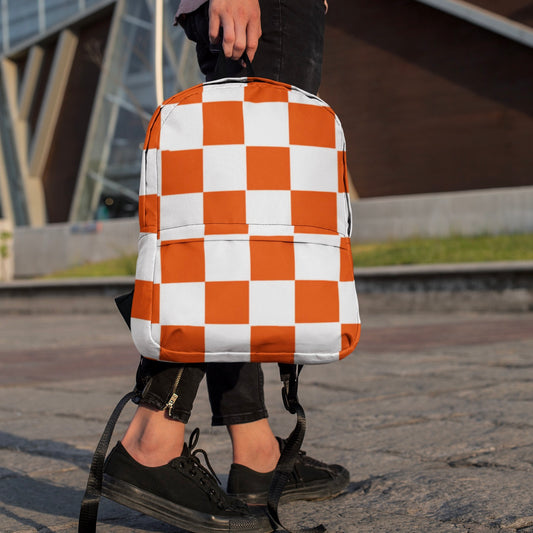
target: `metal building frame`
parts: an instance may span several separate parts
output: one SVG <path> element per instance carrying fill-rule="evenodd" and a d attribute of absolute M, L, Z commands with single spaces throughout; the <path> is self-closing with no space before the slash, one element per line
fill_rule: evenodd
<path fill-rule="evenodd" d="M 452 15 L 497 34 L 515 41 L 528 47 L 533 47 L 533 28 L 467 2 L 462 0 L 414 0 L 420 3 L 425 4 L 448 14 Z"/>

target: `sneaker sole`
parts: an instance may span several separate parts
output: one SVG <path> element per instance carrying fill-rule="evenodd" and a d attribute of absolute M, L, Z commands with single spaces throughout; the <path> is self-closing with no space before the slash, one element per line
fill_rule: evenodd
<path fill-rule="evenodd" d="M 334 498 L 343 492 L 348 485 L 350 480 L 348 471 L 344 470 L 343 472 L 339 472 L 339 475 L 332 479 L 325 481 L 319 481 L 307 484 L 303 487 L 291 487 L 284 489 L 280 500 L 280 504 L 298 500 L 313 501 L 325 500 Z M 238 498 L 250 505 L 266 505 L 268 497 L 268 492 L 262 493 L 230 493 L 230 495 Z"/>
<path fill-rule="evenodd" d="M 195 511 L 157 496 L 128 483 L 104 474 L 102 486 L 102 495 L 109 499 L 127 507 L 138 511 L 169 524 L 194 533 L 236 532 L 243 533 L 272 533 L 272 528 L 266 515 L 260 517 L 240 518 L 232 518 Z"/>

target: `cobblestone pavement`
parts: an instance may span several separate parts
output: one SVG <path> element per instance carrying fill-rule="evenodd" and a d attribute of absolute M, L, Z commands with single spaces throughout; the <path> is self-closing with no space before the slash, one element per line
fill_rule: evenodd
<path fill-rule="evenodd" d="M 304 447 L 311 456 L 346 465 L 352 473 L 348 490 L 333 501 L 294 503 L 281 507 L 281 515 L 292 528 L 324 523 L 330 532 L 533 532 L 533 316 L 529 314 L 423 314 L 375 315 L 366 319 L 360 346 L 355 354 L 340 363 L 304 369 L 300 398 L 307 412 L 309 428 Z M 76 532 L 77 518 L 91 456 L 107 418 L 118 399 L 132 387 L 137 358 L 126 329 L 118 315 L 54 314 L 2 316 L 0 323 L 0 531 L 4 533 L 55 532 Z M 205 448 L 216 471 L 225 474 L 230 464 L 229 439 L 224 429 L 209 427 L 210 415 L 205 390 L 201 389 L 189 427 L 201 427 L 200 447 Z M 169 532 L 178 530 L 103 499 L 100 510 L 98 531 L 115 533 L 138 532 Z M 266 365 L 266 391 L 273 427 L 280 435 L 287 435 L 295 421 L 282 408 L 275 366 Z M 120 438 L 134 409 L 129 405 L 117 427 L 116 438 Z"/>

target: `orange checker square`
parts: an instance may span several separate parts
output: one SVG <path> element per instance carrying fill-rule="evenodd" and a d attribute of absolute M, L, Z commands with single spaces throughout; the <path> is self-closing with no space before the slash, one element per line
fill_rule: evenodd
<path fill-rule="evenodd" d="M 281 87 L 265 83 L 250 83 L 245 87 L 244 96 L 244 100 L 248 102 L 260 103 L 271 102 L 288 102 L 288 92 L 286 89 L 290 89 L 290 85 L 285 84 Z"/>
<path fill-rule="evenodd" d="M 160 322 L 160 284 L 153 284 L 152 311 L 152 320 L 151 318 L 152 323 L 156 324 Z"/>
<path fill-rule="evenodd" d="M 200 362 L 204 360 L 205 346 L 205 328 L 202 326 L 163 325 L 161 328 L 161 338 L 160 340 L 161 350 L 160 360 L 175 361 L 179 358 L 180 362 Z"/>
<path fill-rule="evenodd" d="M 302 233 L 324 234 L 327 235 L 338 235 L 338 231 L 331 229 L 320 228 L 315 226 L 295 226 L 294 230 L 295 234 Z"/>
<path fill-rule="evenodd" d="M 295 343 L 295 326 L 251 326 L 251 344 L 250 348 L 251 356 L 251 362 L 281 362 L 292 363 L 294 359 Z M 269 358 L 269 353 L 273 356 Z"/>
<path fill-rule="evenodd" d="M 211 192 L 205 192 L 203 196 L 204 220 L 204 224 L 246 224 L 246 195 L 245 191 L 215 191 Z"/>
<path fill-rule="evenodd" d="M 207 324 L 249 324 L 249 281 L 224 281 L 222 282 L 206 282 L 205 287 L 205 319 Z"/>
<path fill-rule="evenodd" d="M 149 149 L 154 148 L 158 149 L 160 145 L 160 109 L 158 109 L 153 115 L 148 126 L 147 131 L 145 138 L 144 149 Z"/>
<path fill-rule="evenodd" d="M 196 103 L 201 103 L 203 94 L 203 84 L 198 84 L 178 93 L 173 95 L 164 101 L 162 105 L 166 105 L 175 104 L 184 105 Z"/>
<path fill-rule="evenodd" d="M 161 190 L 163 195 L 194 193 L 203 192 L 203 151 L 200 149 L 184 150 L 175 151 L 165 150 L 161 151 L 161 165 L 162 169 Z"/>
<path fill-rule="evenodd" d="M 334 148 L 336 147 L 335 118 L 332 112 L 327 107 L 297 103 L 289 103 L 289 144 Z"/>
<path fill-rule="evenodd" d="M 320 228 L 331 231 L 337 231 L 337 193 L 332 192 L 310 191 L 291 191 L 292 224 L 295 226 L 307 226 Z"/>
<path fill-rule="evenodd" d="M 338 192 L 344 192 L 349 193 L 349 186 L 348 181 L 346 178 L 346 151 L 337 151 L 338 161 Z"/>
<path fill-rule="evenodd" d="M 156 233 L 158 224 L 159 212 L 159 196 L 156 194 L 152 194 L 148 195 L 140 195 L 138 207 L 139 215 L 139 221 L 140 231 L 146 233 Z"/>
<path fill-rule="evenodd" d="M 247 178 L 247 182 L 248 190 L 290 190 L 290 147 L 278 147 L 248 146 L 246 150 Z"/>
<path fill-rule="evenodd" d="M 280 241 L 278 237 L 250 236 L 250 254 L 251 280 L 255 281 L 270 280 L 294 280 L 295 274 L 295 262 L 293 242 L 287 237 L 283 237 L 285 241 Z"/>
<path fill-rule="evenodd" d="M 341 343 L 341 350 L 339 354 L 340 359 L 344 358 L 352 352 L 355 348 L 358 343 L 360 338 L 361 328 L 361 324 L 341 324 L 341 334 L 342 338 Z"/>
<path fill-rule="evenodd" d="M 203 241 L 172 241 L 164 243 L 161 247 L 161 283 L 200 282 L 205 281 L 205 258 L 204 245 Z"/>
<path fill-rule="evenodd" d="M 159 323 L 159 304 L 160 286 L 149 281 L 139 280 L 135 280 L 134 293 L 131 313 L 131 317 L 144 320 L 148 320 L 154 323 Z"/>
<path fill-rule="evenodd" d="M 354 278 L 353 255 L 352 257 L 350 237 L 341 237 L 341 247 L 339 248 L 340 258 L 340 275 L 339 280 L 342 282 L 352 281 Z"/>
<path fill-rule="evenodd" d="M 296 323 L 339 322 L 339 303 L 338 286 L 337 282 L 332 281 L 306 280 L 295 280 L 295 317 Z"/>
<path fill-rule="evenodd" d="M 222 102 L 205 102 L 202 104 L 203 114 L 203 135 L 204 145 L 244 144 L 244 126 L 242 102 L 236 101 L 226 101 Z"/>
<path fill-rule="evenodd" d="M 202 103 L 203 87 L 195 86 L 190 89 L 183 100 L 179 101 L 179 105 L 186 105 L 191 104 Z"/>

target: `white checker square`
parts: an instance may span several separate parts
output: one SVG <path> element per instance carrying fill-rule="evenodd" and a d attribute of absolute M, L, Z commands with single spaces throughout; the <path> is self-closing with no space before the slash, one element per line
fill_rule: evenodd
<path fill-rule="evenodd" d="M 287 326 L 291 326 L 295 324 L 295 288 L 294 281 L 250 281 L 250 324 L 268 326 L 272 325 Z"/>
<path fill-rule="evenodd" d="M 347 324 L 360 323 L 357 297 L 355 283 L 353 282 L 339 282 L 339 320 L 341 324 Z"/>
<path fill-rule="evenodd" d="M 205 362 L 209 362 L 214 363 L 214 362 L 233 363 L 250 362 L 250 352 L 226 352 L 224 353 L 220 353 L 204 354 L 204 358 Z"/>
<path fill-rule="evenodd" d="M 249 146 L 267 146 L 284 147 L 289 146 L 289 135 L 288 104 L 285 102 L 244 102 L 243 113 L 244 119 L 245 143 Z"/>
<path fill-rule="evenodd" d="M 294 354 L 294 364 L 298 365 L 302 364 L 324 364 L 334 362 L 339 360 L 339 353 L 329 353 L 325 354 Z"/>
<path fill-rule="evenodd" d="M 353 224 L 352 219 L 351 207 L 349 195 L 346 193 L 337 193 L 337 232 L 344 236 L 350 236 L 351 228 Z"/>
<path fill-rule="evenodd" d="M 206 281 L 248 281 L 250 278 L 250 249 L 248 240 L 209 240 L 204 242 L 205 260 L 205 271 Z"/>
<path fill-rule="evenodd" d="M 155 180 L 157 192 L 157 193 L 160 197 L 162 193 L 162 182 L 161 175 L 162 177 L 161 151 L 157 149 L 156 153 L 156 157 L 155 166 L 154 168 L 157 175 L 155 176 Z M 151 186 L 148 187 L 151 189 Z"/>
<path fill-rule="evenodd" d="M 295 333 L 295 353 L 302 354 L 334 354 L 338 354 L 341 349 L 341 324 L 335 323 L 307 323 L 296 324 Z"/>
<path fill-rule="evenodd" d="M 143 196 L 147 194 L 146 191 L 146 167 L 148 155 L 148 150 L 143 150 L 142 154 L 141 163 L 140 177 L 139 188 L 139 196 Z"/>
<path fill-rule="evenodd" d="M 192 282 L 190 283 L 170 283 L 161 285 L 160 298 L 160 321 L 161 325 L 172 325 L 203 326 L 205 322 L 205 284 L 202 282 Z"/>
<path fill-rule="evenodd" d="M 291 103 L 297 103 L 311 105 L 322 106 L 326 106 L 328 105 L 318 97 L 301 89 L 293 88 L 288 95 L 288 101 Z"/>
<path fill-rule="evenodd" d="M 247 224 L 292 225 L 291 202 L 291 191 L 266 190 L 258 191 L 246 191 L 246 220 Z"/>
<path fill-rule="evenodd" d="M 338 167 L 337 150 L 330 148 L 307 146 L 298 146 L 294 145 L 290 147 L 290 163 L 291 185 L 292 190 L 338 192 Z"/>
<path fill-rule="evenodd" d="M 157 284 L 161 284 L 161 250 L 160 241 L 157 246 L 157 250 L 156 250 L 154 267 L 153 278 L 153 282 Z"/>
<path fill-rule="evenodd" d="M 199 224 L 203 224 L 203 193 L 191 193 L 189 194 L 166 195 L 161 197 L 160 202 L 160 229 L 166 229 L 184 225 Z"/>
<path fill-rule="evenodd" d="M 244 84 L 233 82 L 226 84 L 220 83 L 221 79 L 216 81 L 219 82 L 212 85 L 207 84 L 203 86 L 202 99 L 203 102 L 222 101 L 244 101 Z"/>
<path fill-rule="evenodd" d="M 266 235 L 270 236 L 274 235 L 279 236 L 287 235 L 285 236 L 292 236 L 294 233 L 294 226 L 290 225 L 266 225 L 257 224 L 249 226 L 249 235 L 260 236 Z"/>
<path fill-rule="evenodd" d="M 182 105 L 171 104 L 163 106 L 161 113 L 160 150 L 185 150 L 199 148 L 203 147 L 203 130 L 202 107 L 201 103 Z"/>
<path fill-rule="evenodd" d="M 178 106 L 178 104 L 173 103 L 171 104 L 164 104 L 161 106 L 160 117 L 159 116 L 160 125 L 168 119 L 168 118 Z"/>
<path fill-rule="evenodd" d="M 138 253 L 136 267 L 136 280 L 153 281 L 153 277 L 155 262 L 155 258 L 157 251 L 157 236 L 153 233 L 143 233 L 139 236 L 138 245 Z"/>
<path fill-rule="evenodd" d="M 158 359 L 160 354 L 159 348 L 159 344 L 155 342 L 152 337 L 151 322 L 148 320 L 139 319 L 132 317 L 131 320 L 131 325 L 132 339 L 139 353 L 149 358 Z"/>
<path fill-rule="evenodd" d="M 324 234 L 302 233 L 298 233 L 296 241 L 303 242 L 315 244 L 322 244 L 326 246 L 331 246 L 339 248 L 341 245 L 341 236 L 333 234 Z"/>
<path fill-rule="evenodd" d="M 211 146 L 205 146 L 203 150 L 203 183 L 205 192 L 213 191 L 234 190 L 246 190 L 247 185 L 246 166 L 246 147 L 243 145 L 215 145 Z"/>
<path fill-rule="evenodd" d="M 165 229 L 160 230 L 160 237 L 161 243 L 168 241 L 176 240 L 191 239 L 200 239 L 204 238 L 205 232 L 205 227 L 202 225 L 190 225 L 192 226 L 173 227 Z"/>
<path fill-rule="evenodd" d="M 161 328 L 160 324 L 153 324 L 152 322 L 151 327 L 151 335 L 153 340 L 156 344 L 160 345 L 161 339 Z"/>
<path fill-rule="evenodd" d="M 158 193 L 158 177 L 160 174 L 161 165 L 160 164 L 160 152 L 156 149 L 148 149 L 143 152 L 143 158 L 141 171 L 140 188 L 139 195 L 149 195 Z"/>
<path fill-rule="evenodd" d="M 346 145 L 344 133 L 339 119 L 336 116 L 335 127 L 336 145 L 336 149 L 339 151 L 346 151 Z"/>
<path fill-rule="evenodd" d="M 294 243 L 295 269 L 295 280 L 319 280 L 338 281 L 340 274 L 340 252 L 339 248 L 319 244 L 305 243 Z"/>
<path fill-rule="evenodd" d="M 249 325 L 245 324 L 206 324 L 205 329 L 205 361 L 209 363 L 209 353 L 239 352 L 250 353 L 250 333 L 251 329 Z"/>

